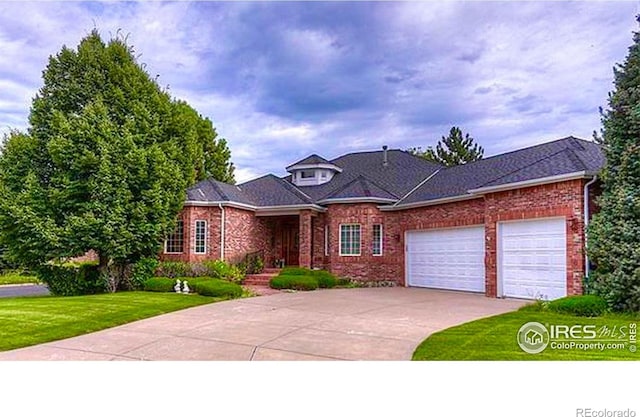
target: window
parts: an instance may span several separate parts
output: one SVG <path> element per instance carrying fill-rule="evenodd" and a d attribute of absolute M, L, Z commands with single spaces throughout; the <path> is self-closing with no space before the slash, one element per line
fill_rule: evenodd
<path fill-rule="evenodd" d="M 383 242 L 382 225 L 380 224 L 373 224 L 373 228 L 372 251 L 373 255 L 378 256 L 382 255 L 383 246 Z"/>
<path fill-rule="evenodd" d="M 310 178 L 315 178 L 315 171 L 307 170 L 305 171 L 301 171 L 301 178 L 305 179 Z"/>
<path fill-rule="evenodd" d="M 326 171 L 321 171 L 320 175 L 322 179 L 326 179 L 327 173 Z"/>
<path fill-rule="evenodd" d="M 325 225 L 324 230 L 324 248 L 325 256 L 329 256 L 329 229 L 328 225 Z"/>
<path fill-rule="evenodd" d="M 206 228 L 207 222 L 203 220 L 196 220 L 195 225 L 195 241 L 194 250 L 196 254 L 206 254 Z"/>
<path fill-rule="evenodd" d="M 359 256 L 360 254 L 361 237 L 360 232 L 360 224 L 344 224 L 340 226 L 340 256 Z"/>
<path fill-rule="evenodd" d="M 165 253 L 183 253 L 183 243 L 184 225 L 182 220 L 179 220 L 176 225 L 176 227 L 172 233 L 168 235 L 165 244 Z"/>

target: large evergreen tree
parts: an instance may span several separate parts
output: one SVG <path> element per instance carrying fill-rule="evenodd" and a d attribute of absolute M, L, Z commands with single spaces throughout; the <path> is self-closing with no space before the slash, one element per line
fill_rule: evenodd
<path fill-rule="evenodd" d="M 484 152 L 483 148 L 473 141 L 474 140 L 468 133 L 464 135 L 460 129 L 454 126 L 451 129 L 448 136 L 444 137 L 437 143 L 435 150 L 430 146 L 424 151 L 419 147 L 407 150 L 413 154 L 433 162 L 437 162 L 446 166 L 454 166 L 482 159 Z"/>
<path fill-rule="evenodd" d="M 614 90 L 609 96 L 609 107 L 602 116 L 603 127 L 602 146 L 607 159 L 601 177 L 603 191 L 599 200 L 600 210 L 594 217 L 588 232 L 588 253 L 596 268 L 589 278 L 588 286 L 595 293 L 605 297 L 615 310 L 640 311 L 640 33 L 634 33 L 633 44 L 623 65 L 617 65 L 614 69 Z"/>
<path fill-rule="evenodd" d="M 92 249 L 98 254 L 102 271 L 112 264 L 120 265 L 158 254 L 163 236 L 172 226 L 185 198 L 185 190 L 197 180 L 212 175 L 220 180 L 233 181 L 233 171 L 226 142 L 218 139 L 210 121 L 203 118 L 186 103 L 173 101 L 144 70 L 134 57 L 134 50 L 121 39 L 112 39 L 106 45 L 95 30 L 81 42 L 76 50 L 65 48 L 50 60 L 43 74 L 44 84 L 33 101 L 29 119 L 30 127 L 28 133 L 12 132 L 5 139 L 0 160 L 0 244 L 5 246 L 10 257 L 28 266 L 35 266 L 51 260 L 80 255 Z"/>

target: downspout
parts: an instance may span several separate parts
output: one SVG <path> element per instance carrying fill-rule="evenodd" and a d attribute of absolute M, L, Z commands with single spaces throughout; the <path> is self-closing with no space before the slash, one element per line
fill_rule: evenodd
<path fill-rule="evenodd" d="M 589 260 L 587 250 L 587 230 L 589 223 L 590 214 L 589 209 L 589 186 L 594 184 L 597 180 L 597 175 L 594 175 L 593 179 L 585 184 L 584 187 L 584 226 L 585 248 L 585 277 L 588 277 L 589 273 Z"/>
<path fill-rule="evenodd" d="M 225 210 L 221 203 L 219 203 L 218 206 L 220 208 L 221 212 L 220 238 L 220 258 L 223 262 L 224 261 L 225 249 L 224 250 L 225 236 Z"/>

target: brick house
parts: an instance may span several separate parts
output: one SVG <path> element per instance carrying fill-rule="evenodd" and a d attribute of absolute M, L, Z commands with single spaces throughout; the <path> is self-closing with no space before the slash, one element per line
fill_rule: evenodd
<path fill-rule="evenodd" d="M 568 137 L 454 167 L 444 167 L 399 150 L 350 153 L 329 161 L 317 155 L 312 155 L 287 167 L 290 175 L 282 178 L 271 174 L 236 186 L 207 179 L 189 188 L 176 232 L 166 239 L 162 259 L 196 262 L 208 259 L 222 259 L 236 263 L 248 253 L 259 252 L 269 267 L 279 263 L 326 269 L 337 275 L 370 281 L 393 281 L 399 285 L 481 292 L 490 297 L 557 298 L 582 292 L 582 283 L 588 263 L 585 253 L 585 225 L 594 209 L 594 200 L 599 188 L 596 175 L 605 162 L 598 144 L 573 137 Z"/>

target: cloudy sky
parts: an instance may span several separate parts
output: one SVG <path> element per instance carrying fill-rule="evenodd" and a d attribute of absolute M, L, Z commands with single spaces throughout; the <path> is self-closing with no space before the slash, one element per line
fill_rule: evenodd
<path fill-rule="evenodd" d="M 208 2 L 0 2 L 0 135 L 12 128 L 25 129 L 31 99 L 42 85 L 41 75 L 49 56 L 58 52 L 64 44 L 72 48 L 96 26 L 106 39 L 119 30 L 126 35 L 150 73 L 177 98 L 184 99 L 213 121 L 220 135 L 229 141 L 239 182 L 269 172 L 283 175 L 285 166 L 313 152 L 331 158 L 347 152 L 378 149 L 384 144 L 400 149 L 433 145 L 456 124 L 484 146 L 486 156 L 570 135 L 588 138 L 600 125 L 598 106 L 605 106 L 608 92 L 612 89 L 612 66 L 625 58 L 640 9 L 639 2 L 353 2 L 266 2 L 244 3 Z"/>

